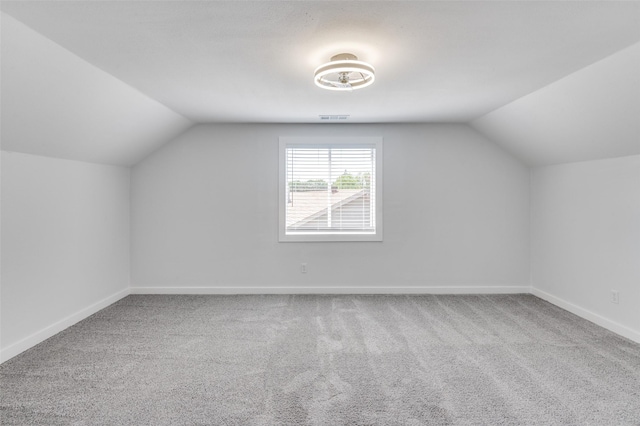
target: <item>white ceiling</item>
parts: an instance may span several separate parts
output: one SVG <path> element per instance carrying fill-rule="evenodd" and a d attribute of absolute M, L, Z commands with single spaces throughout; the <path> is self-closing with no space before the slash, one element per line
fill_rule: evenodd
<path fill-rule="evenodd" d="M 1 69 L 2 85 L 1 108 L 1 137 L 3 150 L 98 163 L 128 166 L 134 164 L 190 127 L 192 122 L 66 50 L 2 12 L 1 17 Z"/>
<path fill-rule="evenodd" d="M 639 41 L 640 37 L 640 2 L 503 2 L 487 1 L 465 2 L 294 2 L 64 1 L 2 1 L 2 10 L 95 66 L 195 122 L 318 122 L 318 114 L 349 114 L 351 122 L 467 122 L 481 116 Z M 346 94 L 324 91 L 313 85 L 313 69 L 334 54 L 349 51 L 377 67 L 377 81 L 372 87 Z"/>
<path fill-rule="evenodd" d="M 578 71 L 471 122 L 473 127 L 531 166 L 536 166 L 581 161 L 640 154 L 640 42 Z"/>

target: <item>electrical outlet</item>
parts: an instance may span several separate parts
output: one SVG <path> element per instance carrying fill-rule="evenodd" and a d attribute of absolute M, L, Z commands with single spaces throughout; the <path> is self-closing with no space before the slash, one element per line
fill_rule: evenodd
<path fill-rule="evenodd" d="M 307 263 L 302 263 L 301 266 L 300 271 L 301 269 L 301 273 L 306 274 L 307 272 Z"/>
<path fill-rule="evenodd" d="M 616 290 L 611 290 L 611 302 L 615 304 L 619 304 L 619 292 Z"/>

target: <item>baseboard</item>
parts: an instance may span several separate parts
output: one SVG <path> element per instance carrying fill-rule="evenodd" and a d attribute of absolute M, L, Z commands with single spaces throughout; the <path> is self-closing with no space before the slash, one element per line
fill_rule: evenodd
<path fill-rule="evenodd" d="M 49 338 L 95 313 L 130 294 L 129 288 L 126 288 L 83 309 L 15 343 L 0 351 L 0 364 L 10 359 Z"/>
<path fill-rule="evenodd" d="M 530 293 L 578 316 L 594 323 L 602 327 L 637 343 L 640 343 L 640 332 L 606 318 L 600 315 L 569 302 L 546 292 L 532 287 Z"/>
<path fill-rule="evenodd" d="M 323 286 L 305 287 L 301 286 L 261 287 L 235 286 L 215 286 L 213 287 L 131 287 L 131 294 L 190 294 L 233 295 L 256 294 L 527 294 L 531 292 L 529 286 L 402 286 L 398 287 L 392 286 L 381 287 L 345 286 Z"/>
<path fill-rule="evenodd" d="M 15 343 L 0 351 L 0 363 L 4 362 L 71 326 L 130 294 L 207 294 L 232 295 L 255 294 L 532 294 L 555 305 L 635 342 L 640 343 L 640 332 L 623 325 L 543 291 L 529 286 L 414 286 L 390 287 L 334 286 L 303 287 L 299 286 L 263 287 L 221 286 L 219 287 L 133 287 L 122 290 L 71 315 Z"/>

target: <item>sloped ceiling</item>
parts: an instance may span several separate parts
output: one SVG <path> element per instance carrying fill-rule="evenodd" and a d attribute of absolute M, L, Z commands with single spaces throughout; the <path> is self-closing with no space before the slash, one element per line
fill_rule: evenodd
<path fill-rule="evenodd" d="M 3 1 L 2 10 L 91 63 L 195 122 L 319 122 L 318 114 L 350 114 L 349 122 L 465 122 L 474 119 L 628 46 L 640 40 L 640 2 L 488 1 L 461 2 L 457 1 L 372 2 L 351 1 Z M 313 85 L 313 70 L 334 55 L 346 50 L 375 65 L 377 80 L 370 88 L 349 93 L 328 92 Z"/>
<path fill-rule="evenodd" d="M 20 152 L 90 162 L 128 166 L 135 163 L 191 126 L 191 121 L 85 61 L 3 13 L 1 17 L 2 92 L 1 97 L 1 114 L 2 118 L 1 139 L 3 150 Z"/>
<path fill-rule="evenodd" d="M 561 79 L 533 93 L 523 97 L 472 122 L 472 126 L 531 166 L 536 166 L 640 154 L 640 42 L 626 49 Z"/>
<path fill-rule="evenodd" d="M 477 119 L 640 41 L 640 2 L 546 2 L 532 1 L 418 2 L 286 1 L 233 2 L 125 1 L 2 1 L 2 149 L 112 164 L 133 164 L 195 122 L 262 122 L 317 123 L 319 114 L 350 114 L 349 122 L 474 122 L 474 126 L 530 164 L 586 157 L 560 154 L 577 149 L 566 140 L 559 142 L 558 153 L 537 158 L 535 152 L 517 148 L 519 134 L 496 130 L 507 121 Z M 376 66 L 377 83 L 364 90 L 345 93 L 325 92 L 312 84 L 313 69 L 334 54 L 349 51 Z M 604 148 L 598 155 L 609 156 L 621 150 Z M 613 111 L 626 105 L 610 105 Z"/>

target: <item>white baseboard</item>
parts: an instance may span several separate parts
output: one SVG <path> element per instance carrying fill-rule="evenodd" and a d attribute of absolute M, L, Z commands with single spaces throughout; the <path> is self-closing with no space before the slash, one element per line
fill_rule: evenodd
<path fill-rule="evenodd" d="M 393 287 L 329 286 L 303 287 L 297 286 L 263 287 L 222 286 L 220 287 L 133 287 L 122 290 L 43 329 L 5 348 L 0 351 L 0 363 L 4 362 L 71 326 L 130 294 L 206 294 L 217 295 L 270 294 L 532 294 L 570 312 L 635 342 L 640 343 L 640 332 L 618 323 L 538 289 L 527 286 L 415 286 Z"/>
<path fill-rule="evenodd" d="M 596 324 L 617 334 L 627 338 L 637 343 L 640 343 L 640 332 L 618 323 L 593 312 L 578 306 L 565 300 L 538 289 L 532 287 L 530 293 L 555 305 Z"/>
<path fill-rule="evenodd" d="M 10 359 L 49 338 L 95 313 L 130 294 L 129 287 L 116 293 L 89 306 L 51 325 L 46 327 L 35 333 L 1 350 L 0 351 L 0 364 Z"/>
<path fill-rule="evenodd" d="M 131 287 L 131 294 L 206 294 L 217 295 L 280 294 L 527 294 L 531 292 L 529 286 L 405 286 L 401 287 L 389 286 L 385 287 L 343 286 L 317 286 L 313 287 L 293 286 L 271 287 L 225 286 L 217 287 Z"/>

